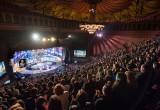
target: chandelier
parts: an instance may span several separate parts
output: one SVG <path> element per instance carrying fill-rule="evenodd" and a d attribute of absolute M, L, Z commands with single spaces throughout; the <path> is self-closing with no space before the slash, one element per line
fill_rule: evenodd
<path fill-rule="evenodd" d="M 87 1 L 90 5 L 90 10 L 89 8 L 90 16 L 90 23 L 88 24 L 80 24 L 80 26 L 79 26 L 81 30 L 88 31 L 90 35 L 91 34 L 92 34 L 96 33 L 94 32 L 98 30 L 103 30 L 104 26 L 105 25 L 99 24 L 94 24 L 96 23 L 91 24 L 92 21 L 93 23 L 95 19 L 96 5 L 98 2 L 101 2 L 101 0 L 96 1 L 98 0 L 87 0 L 89 1 L 86 0 L 86 3 Z"/>
<path fill-rule="evenodd" d="M 86 24 L 78 26 L 82 29 L 80 30 L 88 31 L 90 35 L 91 34 L 95 34 L 93 33 L 97 30 L 103 30 L 104 26 L 105 25 L 95 24 Z"/>

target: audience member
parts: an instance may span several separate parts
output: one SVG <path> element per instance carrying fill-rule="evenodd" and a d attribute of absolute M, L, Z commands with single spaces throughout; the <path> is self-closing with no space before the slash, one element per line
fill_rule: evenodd
<path fill-rule="evenodd" d="M 54 95 L 52 95 L 61 101 L 63 110 L 67 110 L 69 106 L 69 99 L 68 101 L 69 96 L 69 92 L 68 91 L 64 91 L 64 86 L 60 84 L 56 84 L 56 86 L 54 88 Z"/>
<path fill-rule="evenodd" d="M 53 95 L 52 95 L 49 101 L 48 108 L 48 110 L 64 110 L 62 107 L 62 105 L 61 100 L 57 98 Z"/>

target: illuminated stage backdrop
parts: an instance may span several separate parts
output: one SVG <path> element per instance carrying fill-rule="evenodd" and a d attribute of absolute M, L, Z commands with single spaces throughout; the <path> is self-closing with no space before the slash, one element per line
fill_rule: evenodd
<path fill-rule="evenodd" d="M 0 62 L 0 77 L 1 77 L 6 73 L 6 69 L 4 63 L 5 62 Z"/>
<path fill-rule="evenodd" d="M 24 74 L 32 74 L 46 72 L 54 69 L 62 65 L 62 60 L 63 54 L 66 54 L 62 51 L 64 50 L 63 47 L 55 47 L 57 48 L 53 48 L 41 49 L 33 50 L 19 51 L 14 53 L 14 57 L 11 60 L 12 65 L 13 69 L 14 72 L 18 72 Z"/>

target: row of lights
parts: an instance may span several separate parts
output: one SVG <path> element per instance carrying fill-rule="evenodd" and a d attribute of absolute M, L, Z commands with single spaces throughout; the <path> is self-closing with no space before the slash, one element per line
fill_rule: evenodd
<path fill-rule="evenodd" d="M 39 34 L 35 33 L 34 33 L 32 37 L 33 37 L 33 40 L 38 41 L 42 40 L 43 42 L 48 41 L 54 41 L 57 40 L 53 37 L 49 38 L 42 38 L 41 40 Z"/>
<path fill-rule="evenodd" d="M 102 33 L 97 33 L 96 36 L 100 38 L 104 36 L 103 35 Z"/>
<path fill-rule="evenodd" d="M 41 41 L 40 40 L 44 42 L 47 41 L 52 41 L 52 42 L 56 40 L 54 37 L 48 38 L 42 38 L 41 40 L 39 34 L 35 33 L 32 35 L 33 40 L 37 41 Z M 72 37 L 71 36 L 71 35 L 68 35 L 67 39 Z"/>
<path fill-rule="evenodd" d="M 43 38 L 42 41 L 45 41 L 43 42 L 48 41 L 55 41 L 56 39 L 52 37 L 53 38 L 50 38 L 46 39 L 48 38 Z"/>
<path fill-rule="evenodd" d="M 33 40 L 36 41 L 43 41 L 44 42 L 49 41 L 47 42 L 51 41 L 52 42 L 56 40 L 54 37 L 49 38 L 45 38 L 44 36 L 44 38 L 40 38 L 39 34 L 38 33 L 34 33 L 32 36 Z M 99 38 L 102 38 L 103 37 L 103 33 L 99 32 L 96 32 L 95 36 Z M 65 39 L 69 39 L 73 37 L 71 35 L 67 35 L 69 36 Z"/>

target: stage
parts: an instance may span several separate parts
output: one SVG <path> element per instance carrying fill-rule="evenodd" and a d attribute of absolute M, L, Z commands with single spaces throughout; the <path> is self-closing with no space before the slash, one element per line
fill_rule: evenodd
<path fill-rule="evenodd" d="M 61 66 L 62 66 L 62 62 L 56 62 L 47 61 L 43 62 L 39 62 L 30 64 L 23 68 L 18 68 L 17 67 L 16 72 L 23 74 L 36 74 L 40 73 L 49 72 L 56 69 Z"/>

